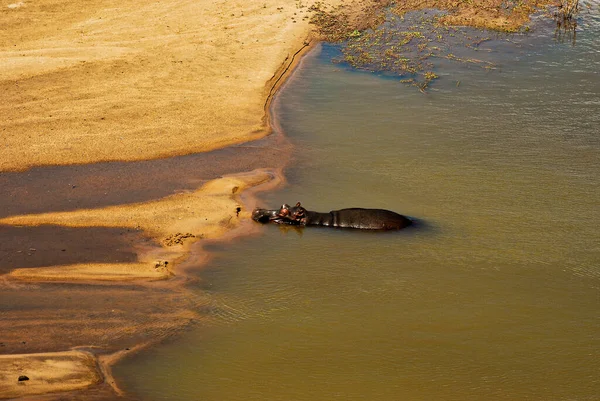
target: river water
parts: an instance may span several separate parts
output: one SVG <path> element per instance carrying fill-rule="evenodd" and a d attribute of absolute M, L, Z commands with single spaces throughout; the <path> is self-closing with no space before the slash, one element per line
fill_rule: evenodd
<path fill-rule="evenodd" d="M 417 227 L 398 232 L 380 233 L 314 228 L 302 230 L 265 225 L 258 236 L 210 247 L 217 257 L 199 275 L 194 291 L 210 299 L 206 321 L 161 345 L 124 360 L 113 369 L 122 389 L 145 400 L 482 400 L 600 400 L 600 74 L 600 18 L 596 9 L 580 23 L 576 44 L 555 41 L 547 31 L 515 40 L 498 37 L 482 46 L 478 56 L 495 63 L 492 70 L 458 63 L 446 65 L 426 95 L 387 76 L 355 71 L 331 62 L 339 50 L 330 46 L 317 47 L 305 60 L 277 97 L 274 108 L 279 123 L 295 147 L 295 158 L 286 172 L 287 186 L 261 196 L 261 205 L 271 208 L 300 200 L 306 208 L 321 211 L 354 206 L 391 209 L 419 220 Z"/>

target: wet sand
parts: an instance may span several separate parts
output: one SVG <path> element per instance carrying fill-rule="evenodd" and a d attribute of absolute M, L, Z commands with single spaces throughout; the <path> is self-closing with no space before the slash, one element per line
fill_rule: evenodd
<path fill-rule="evenodd" d="M 88 353 L 77 351 L 46 353 L 23 355 L 0 355 L 0 361 L 5 368 L 0 374 L 0 390 L 3 395 L 10 397 L 18 397 L 23 395 L 49 392 L 53 387 L 53 383 L 59 380 L 65 390 L 72 390 L 92 385 L 100 382 L 101 378 L 93 356 Z M 26 365 L 28 376 L 18 375 Z M 20 381 L 9 380 L 10 376 L 20 376 Z"/>

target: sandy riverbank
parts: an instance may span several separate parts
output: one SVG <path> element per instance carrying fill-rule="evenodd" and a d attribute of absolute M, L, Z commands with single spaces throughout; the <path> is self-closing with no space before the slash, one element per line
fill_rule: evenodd
<path fill-rule="evenodd" d="M 3 118 L 1 122 L 0 171 L 25 169 L 31 166 L 96 162 L 114 160 L 141 160 L 206 151 L 264 136 L 268 130 L 264 111 L 265 101 L 276 73 L 303 44 L 309 35 L 308 7 L 292 1 L 194 1 L 174 0 L 152 3 L 141 1 L 119 2 L 103 0 L 88 2 L 85 7 L 74 1 L 45 0 L 37 2 L 1 2 L 0 19 L 4 33 L 0 38 L 0 83 L 3 95 L 0 102 Z"/>
<path fill-rule="evenodd" d="M 176 194 L 155 201 L 99 208 L 6 217 L 0 220 L 0 224 L 23 227 L 29 226 L 54 225 L 69 227 L 95 227 L 122 228 L 142 231 L 152 242 L 160 246 L 137 248 L 137 262 L 129 263 L 90 263 L 61 266 L 17 268 L 4 275 L 4 279 L 35 281 L 62 281 L 66 282 L 98 280 L 107 281 L 117 281 L 141 279 L 165 279 L 174 273 L 170 266 L 186 255 L 189 245 L 201 239 L 214 239 L 239 226 L 241 221 L 249 218 L 249 212 L 243 209 L 235 194 L 273 179 L 269 172 L 257 170 L 249 173 L 225 177 L 208 182 L 196 191 Z"/>

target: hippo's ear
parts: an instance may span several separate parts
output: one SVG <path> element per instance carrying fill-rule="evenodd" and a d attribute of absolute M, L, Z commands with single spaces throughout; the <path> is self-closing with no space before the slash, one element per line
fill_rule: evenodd
<path fill-rule="evenodd" d="M 294 206 L 296 207 L 300 207 L 301 205 L 301 203 L 300 202 L 296 202 L 298 203 Z"/>

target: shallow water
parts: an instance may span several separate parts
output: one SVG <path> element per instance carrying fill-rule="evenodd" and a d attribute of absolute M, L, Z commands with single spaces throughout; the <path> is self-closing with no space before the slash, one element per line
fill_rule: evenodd
<path fill-rule="evenodd" d="M 286 172 L 288 186 L 262 196 L 263 207 L 302 201 L 306 208 L 321 211 L 354 206 L 390 209 L 420 219 L 420 226 L 399 232 L 378 233 L 316 228 L 301 230 L 266 225 L 259 236 L 210 248 L 217 256 L 208 268 L 198 273 L 201 279 L 195 291 L 211 297 L 207 320 L 165 344 L 123 361 L 114 370 L 121 387 L 145 400 L 459 400 L 595 400 L 600 398 L 600 135 L 600 22 L 596 11 L 580 28 L 575 47 L 540 37 L 526 37 L 517 45 L 500 40 L 486 44 L 496 69 L 491 71 L 458 64 L 448 66 L 427 96 L 391 78 L 350 71 L 329 61 L 337 50 L 326 46 L 311 53 L 279 95 L 275 108 L 279 121 L 298 151 L 293 164 Z"/>

